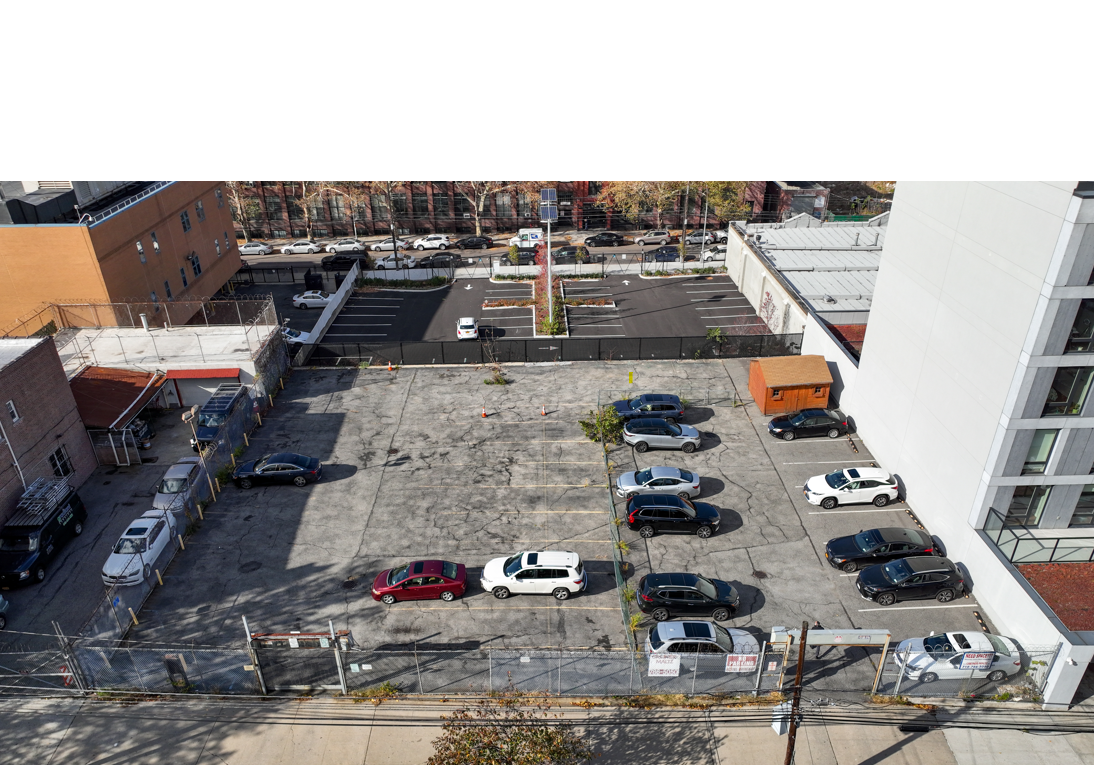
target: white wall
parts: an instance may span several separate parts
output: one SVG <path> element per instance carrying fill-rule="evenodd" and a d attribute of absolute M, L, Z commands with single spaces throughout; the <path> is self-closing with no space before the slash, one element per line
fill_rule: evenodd
<path fill-rule="evenodd" d="M 774 307 L 771 317 L 767 322 L 769 329 L 776 334 L 794 334 L 803 332 L 807 321 L 807 315 L 745 242 L 738 232 L 730 225 L 728 236 L 725 265 L 728 275 L 737 285 L 739 290 L 748 300 L 758 315 L 762 316 L 761 308 L 769 294 Z"/>
<path fill-rule="evenodd" d="M 854 392 L 858 374 L 858 368 L 855 362 L 845 350 L 842 345 L 835 340 L 816 318 L 810 315 L 807 320 L 803 336 L 801 354 L 806 355 L 812 354 L 824 356 L 833 378 L 831 390 L 834 398 L 838 401 L 841 411 L 854 417 Z"/>

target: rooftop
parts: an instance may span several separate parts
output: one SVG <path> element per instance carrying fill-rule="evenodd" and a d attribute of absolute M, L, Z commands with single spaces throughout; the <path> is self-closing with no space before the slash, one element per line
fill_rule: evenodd
<path fill-rule="evenodd" d="M 42 338 L 36 337 L 30 337 L 28 338 L 0 338 L 0 369 L 3 369 L 20 357 L 29 350 L 42 342 Z"/>
<path fill-rule="evenodd" d="M 764 382 L 768 388 L 779 387 L 788 387 L 802 385 L 831 384 L 833 380 L 824 357 L 820 355 L 802 355 L 800 356 L 768 357 L 758 359 L 754 363 L 758 364 L 763 374 Z"/>
<path fill-rule="evenodd" d="M 124 428 L 158 392 L 167 379 L 162 373 L 87 366 L 69 381 L 84 427 L 117 429 Z"/>
<path fill-rule="evenodd" d="M 1083 562 L 1017 565 L 1017 569 L 1070 631 L 1094 631 L 1094 563 Z"/>

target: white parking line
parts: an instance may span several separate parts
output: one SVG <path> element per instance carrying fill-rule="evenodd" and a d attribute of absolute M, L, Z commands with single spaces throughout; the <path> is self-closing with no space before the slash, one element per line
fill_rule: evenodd
<path fill-rule="evenodd" d="M 727 298 L 720 302 L 726 302 L 747 301 L 747 298 Z M 693 307 L 697 310 L 718 310 L 718 307 L 703 308 L 705 307 Z"/>
<path fill-rule="evenodd" d="M 325 338 L 337 336 L 354 337 L 386 337 L 387 333 L 378 334 L 366 333 L 337 333 L 327 332 L 324 336 Z"/>
<path fill-rule="evenodd" d="M 780 463 L 786 465 L 799 465 L 822 464 L 868 464 L 876 461 L 874 460 L 858 460 L 848 459 L 850 460 L 832 461 L 789 462 Z M 795 443 L 792 441 L 788 443 Z"/>
<path fill-rule="evenodd" d="M 349 313 L 344 311 L 339 314 L 339 317 L 345 316 L 359 318 L 371 317 L 382 318 L 391 318 L 396 316 L 398 314 L 363 314 Z"/>
<path fill-rule="evenodd" d="M 726 293 L 724 292 L 736 291 L 731 288 L 729 286 L 717 289 L 693 290 L 688 290 L 686 294 L 698 294 L 710 292 L 719 292 Z"/>
<path fill-rule="evenodd" d="M 894 512 L 903 512 L 905 508 L 899 507 L 887 507 L 887 508 L 863 510 L 843 510 L 821 511 L 811 511 L 807 514 L 813 515 L 818 514 L 842 514 L 865 513 Z"/>
<path fill-rule="evenodd" d="M 355 326 L 371 326 L 375 327 L 382 326 L 392 326 L 392 324 L 388 323 L 381 324 L 381 323 L 372 324 L 368 323 L 357 323 L 339 322 L 332 326 L 342 327 Z"/>
<path fill-rule="evenodd" d="M 924 610 L 935 609 L 958 608 L 977 608 L 980 604 L 974 603 L 973 604 L 947 605 L 910 607 L 886 607 L 858 609 L 859 612 L 885 611 L 906 610 Z"/>

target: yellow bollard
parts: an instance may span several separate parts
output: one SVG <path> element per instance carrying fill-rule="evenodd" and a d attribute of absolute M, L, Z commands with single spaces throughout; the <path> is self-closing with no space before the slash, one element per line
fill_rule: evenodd
<path fill-rule="evenodd" d="M 235 458 L 234 453 L 230 453 L 230 455 L 232 462 L 233 468 L 237 467 Z"/>
<path fill-rule="evenodd" d="M 249 447 L 249 439 L 247 433 L 243 432 L 243 438 L 245 442 L 245 446 Z"/>
<path fill-rule="evenodd" d="M 280 378 L 279 376 L 279 383 L 281 390 L 284 390 L 283 378 Z"/>
<path fill-rule="evenodd" d="M 161 587 L 163 584 L 163 582 L 161 574 L 159 570 L 157 568 L 156 572 L 155 572 L 160 585 Z"/>
<path fill-rule="evenodd" d="M 178 539 L 180 544 L 180 549 L 185 550 L 185 546 L 181 535 L 178 535 Z"/>
<path fill-rule="evenodd" d="M 256 412 L 256 416 L 258 423 L 259 427 L 260 426 L 262 425 L 262 421 L 261 416 L 260 414 Z"/>
<path fill-rule="evenodd" d="M 272 394 L 268 394 L 269 404 L 270 402 L 270 408 L 273 408 L 274 404 L 273 403 L 273 399 Z"/>
<path fill-rule="evenodd" d="M 196 506 L 199 515 L 199 519 L 203 521 L 205 519 L 204 518 L 201 506 L 199 502 Z"/>
<path fill-rule="evenodd" d="M 131 607 L 128 610 L 131 616 L 134 625 L 138 625 L 139 623 Z"/>
<path fill-rule="evenodd" d="M 217 491 L 222 491 L 219 481 L 219 478 L 214 478 L 215 482 Z"/>

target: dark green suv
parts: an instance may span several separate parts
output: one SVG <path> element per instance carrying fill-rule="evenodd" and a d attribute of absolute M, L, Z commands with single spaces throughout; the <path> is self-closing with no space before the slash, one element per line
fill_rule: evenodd
<path fill-rule="evenodd" d="M 75 490 L 69 487 L 64 479 L 38 479 L 25 492 L 14 514 L 0 531 L 0 587 L 6 589 L 16 585 L 38 582 L 45 580 L 47 566 L 56 558 L 67 543 L 82 533 L 88 515 L 84 504 Z"/>

